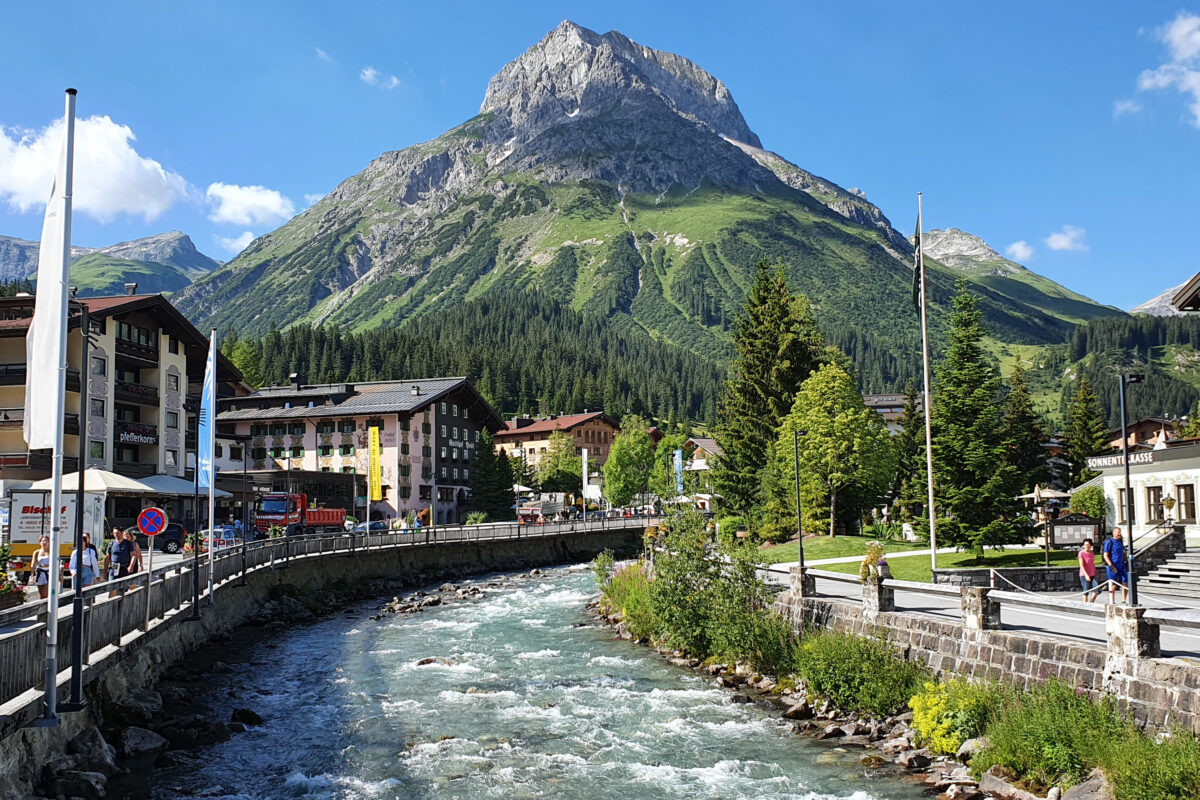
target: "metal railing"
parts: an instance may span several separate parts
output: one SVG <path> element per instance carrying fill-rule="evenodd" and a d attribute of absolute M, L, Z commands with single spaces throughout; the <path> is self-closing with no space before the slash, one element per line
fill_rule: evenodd
<path fill-rule="evenodd" d="M 223 548 L 213 553 L 212 575 L 215 595 L 234 582 L 241 584 L 250 572 L 285 567 L 295 560 L 337 555 L 350 556 L 397 548 L 450 545 L 459 543 L 530 539 L 569 534 L 636 529 L 657 524 L 660 518 L 641 516 L 588 521 L 552 522 L 538 525 L 496 524 L 445 526 L 365 534 L 349 532 L 282 537 Z M 124 578 L 95 584 L 83 590 L 84 661 L 86 665 L 111 648 L 120 648 L 164 622 L 191 610 L 193 569 L 198 569 L 200 587 L 208 587 L 209 560 L 204 554 L 196 567 L 192 558 Z M 0 612 L 0 705 L 41 688 L 44 668 L 46 601 L 38 600 Z M 70 642 L 73 620 L 69 611 L 74 592 L 60 594 L 59 642 Z M 74 662 L 69 647 L 59 647 L 58 669 L 69 670 Z M 202 605 L 208 598 L 207 588 L 201 590 Z"/>

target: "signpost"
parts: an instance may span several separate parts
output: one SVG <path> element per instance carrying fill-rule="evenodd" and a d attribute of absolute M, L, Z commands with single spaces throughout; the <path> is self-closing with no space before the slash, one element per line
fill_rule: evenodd
<path fill-rule="evenodd" d="M 145 620 L 145 630 L 149 630 L 150 615 L 154 544 L 153 537 L 166 530 L 168 519 L 166 514 L 161 508 L 153 507 L 147 507 L 140 512 L 137 519 L 137 526 L 140 532 L 148 537 L 147 576 L 147 590 Z"/>

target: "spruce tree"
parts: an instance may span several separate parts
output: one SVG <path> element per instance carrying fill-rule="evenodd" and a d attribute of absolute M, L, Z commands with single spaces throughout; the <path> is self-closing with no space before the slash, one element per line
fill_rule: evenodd
<path fill-rule="evenodd" d="M 468 506 L 473 511 L 485 513 L 490 521 L 515 519 L 514 506 L 516 501 L 513 491 L 514 475 L 507 454 L 496 451 L 492 434 L 486 428 L 481 433 L 472 459 L 471 472 L 471 492 Z"/>
<path fill-rule="evenodd" d="M 919 407 L 914 381 L 910 380 L 906 387 L 904 408 L 898 422 L 900 429 L 895 440 L 897 459 L 897 470 L 892 492 L 893 502 L 897 519 L 903 522 L 911 522 L 926 505 L 926 462 L 924 456 L 924 411 Z"/>
<path fill-rule="evenodd" d="M 1035 410 L 1026 383 L 1024 370 L 1018 359 L 1009 381 L 1009 392 L 1005 400 L 1001 435 L 1004 451 L 1004 465 L 1012 468 L 1010 489 L 1013 496 L 1032 490 L 1035 484 L 1046 482 L 1049 472 L 1046 462 L 1046 450 L 1043 444 L 1047 434 L 1042 422 Z"/>
<path fill-rule="evenodd" d="M 968 291 L 965 281 L 960 278 L 947 333 L 949 347 L 938 371 L 931 415 L 933 437 L 935 489 L 938 505 L 937 535 L 939 544 L 980 544 L 986 527 L 1011 508 L 1012 498 L 1006 495 L 1009 481 L 1001 474 L 1003 443 L 1001 436 L 1003 413 L 1000 376 L 982 347 L 986 333 L 975 296 Z"/>
<path fill-rule="evenodd" d="M 746 299 L 743 313 L 736 322 L 734 334 L 735 359 L 718 408 L 718 421 L 713 434 L 725 452 L 713 476 L 716 489 L 729 509 L 746 511 L 758 500 L 761 473 L 767 462 L 769 448 L 783 417 L 791 410 L 797 388 L 821 361 L 824 347 L 822 336 L 813 319 L 809 302 L 802 296 L 792 297 L 782 264 L 770 268 L 764 260 L 759 263 L 754 283 Z"/>
<path fill-rule="evenodd" d="M 1082 377 L 1067 412 L 1066 445 L 1072 473 L 1072 484 L 1078 486 L 1099 474 L 1087 469 L 1087 458 L 1101 454 L 1109 449 L 1103 417 L 1099 402 L 1087 377 Z"/>

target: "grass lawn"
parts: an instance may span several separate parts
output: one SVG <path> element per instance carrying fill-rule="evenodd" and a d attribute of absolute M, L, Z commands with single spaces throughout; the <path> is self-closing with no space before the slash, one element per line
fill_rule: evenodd
<path fill-rule="evenodd" d="M 937 556 L 938 568 L 1005 567 L 1018 567 L 1043 566 L 1045 562 L 1044 550 L 1019 550 L 1009 549 L 1004 551 L 986 550 L 984 565 L 976 564 L 974 556 L 971 552 L 941 553 Z M 930 558 L 914 556 L 889 560 L 892 577 L 902 580 L 932 583 Z M 1059 551 L 1050 551 L 1050 565 L 1056 567 L 1073 566 L 1078 562 L 1075 552 Z M 858 574 L 859 563 L 844 563 L 817 567 L 824 570 Z"/>
<path fill-rule="evenodd" d="M 864 555 L 869 542 L 875 540 L 867 537 L 846 535 L 834 537 L 823 536 L 805 539 L 805 552 L 806 562 L 819 559 Z M 760 548 L 759 553 L 765 563 L 798 562 L 798 548 L 796 540 L 775 546 Z M 901 542 L 885 542 L 885 552 L 889 553 L 928 548 L 924 543 Z M 852 571 L 857 572 L 857 565 L 851 565 L 855 567 Z"/>

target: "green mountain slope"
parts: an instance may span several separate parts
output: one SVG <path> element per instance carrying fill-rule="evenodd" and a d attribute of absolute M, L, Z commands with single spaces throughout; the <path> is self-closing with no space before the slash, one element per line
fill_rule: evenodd
<path fill-rule="evenodd" d="M 123 294 L 125 282 L 137 282 L 139 294 L 160 292 L 170 294 L 191 284 L 192 277 L 187 270 L 173 265 L 116 258 L 101 252 L 96 252 L 84 256 L 72 263 L 70 270 L 70 283 L 78 287 L 82 296 Z"/>

